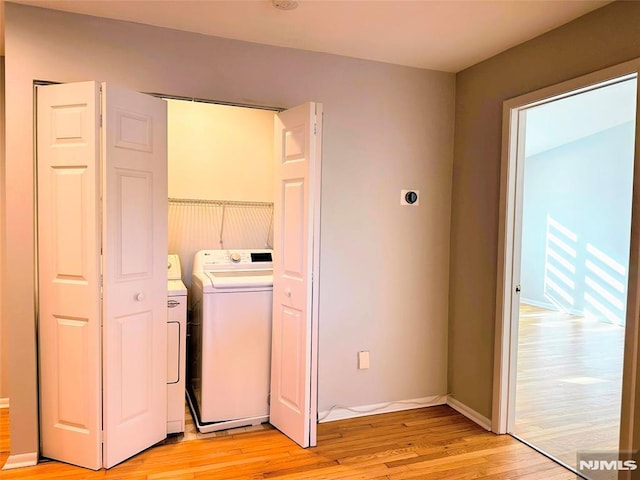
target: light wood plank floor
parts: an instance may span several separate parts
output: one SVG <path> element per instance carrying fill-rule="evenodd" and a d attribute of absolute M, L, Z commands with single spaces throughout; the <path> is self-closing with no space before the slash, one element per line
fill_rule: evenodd
<path fill-rule="evenodd" d="M 95 472 L 55 462 L 42 463 L 36 466 L 0 472 L 2 480 L 27 479 L 33 480 L 56 479 L 72 480 L 105 478 L 112 480 L 187 480 L 200 479 L 223 480 L 245 479 L 318 480 L 381 480 L 425 479 L 436 480 L 506 479 L 531 480 L 568 480 L 576 478 L 573 474 L 508 435 L 498 436 L 485 431 L 447 406 L 440 406 L 401 412 L 369 416 L 319 425 L 318 448 L 302 449 L 272 427 L 264 430 L 156 446 L 109 470 Z M 0 411 L 0 445 L 6 448 L 8 410 Z M 0 453 L 0 465 L 6 460 L 7 452 Z"/>
<path fill-rule="evenodd" d="M 617 450 L 618 443 L 620 415 L 624 328 L 593 320 L 522 304 L 520 311 L 517 378 L 515 434 L 570 466 L 576 467 L 576 455 L 578 450 Z"/>

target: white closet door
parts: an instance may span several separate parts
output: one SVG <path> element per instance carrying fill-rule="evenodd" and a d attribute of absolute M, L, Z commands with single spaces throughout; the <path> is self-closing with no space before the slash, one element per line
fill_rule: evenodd
<path fill-rule="evenodd" d="M 165 438 L 167 413 L 166 361 L 167 309 L 167 169 L 166 102 L 160 99 L 103 84 L 103 190 L 103 301 L 104 315 L 103 338 L 104 405 L 104 465 L 108 468 Z"/>
<path fill-rule="evenodd" d="M 319 133 L 321 116 L 316 114 L 316 104 L 308 103 L 275 115 L 275 176 L 276 182 L 274 204 L 274 275 L 270 422 L 277 428 L 303 447 L 313 446 L 316 442 L 317 393 L 315 372 L 317 361 L 317 318 L 314 313 L 317 307 L 317 290 L 312 279 L 314 270 L 317 266 L 317 244 L 319 204 L 320 150 L 321 139 Z"/>
<path fill-rule="evenodd" d="M 100 267 L 99 176 L 99 87 L 95 82 L 37 87 L 37 144 L 38 242 L 40 413 L 40 431 L 43 456 L 92 469 L 99 469 L 102 465 L 102 422 Z"/>

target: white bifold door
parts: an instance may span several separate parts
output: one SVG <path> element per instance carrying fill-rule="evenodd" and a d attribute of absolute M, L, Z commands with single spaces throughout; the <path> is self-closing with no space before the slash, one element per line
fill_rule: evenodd
<path fill-rule="evenodd" d="M 37 152 L 40 409 L 41 455 L 92 469 L 109 468 L 166 437 L 167 158 L 166 101 L 104 84 L 86 82 L 37 87 Z"/>
<path fill-rule="evenodd" d="M 274 250 L 274 267 L 270 421 L 273 425 L 303 447 L 316 446 L 317 404 L 318 287 L 321 157 L 321 142 L 322 112 L 320 104 L 308 103 L 277 114 L 275 120 L 275 135 Z"/>

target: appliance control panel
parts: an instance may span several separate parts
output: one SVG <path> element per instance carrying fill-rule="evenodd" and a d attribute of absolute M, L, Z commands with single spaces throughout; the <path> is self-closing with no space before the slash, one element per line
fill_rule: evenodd
<path fill-rule="evenodd" d="M 181 280 L 181 268 L 179 256 L 176 254 L 168 254 L 168 280 Z"/>
<path fill-rule="evenodd" d="M 272 250 L 268 249 L 258 249 L 254 250 L 244 249 L 238 249 L 234 250 L 202 250 L 196 253 L 193 266 L 193 272 L 208 270 L 245 269 L 272 269 L 273 263 Z"/>

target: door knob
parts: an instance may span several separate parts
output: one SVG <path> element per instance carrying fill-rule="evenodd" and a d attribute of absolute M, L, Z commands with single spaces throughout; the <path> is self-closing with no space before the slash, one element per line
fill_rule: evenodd
<path fill-rule="evenodd" d="M 291 298 L 292 293 L 290 288 L 286 288 L 284 291 L 285 295 L 290 298 Z"/>
<path fill-rule="evenodd" d="M 145 297 L 143 293 L 139 293 L 135 296 L 135 300 L 137 301 L 141 301 L 144 300 Z"/>

